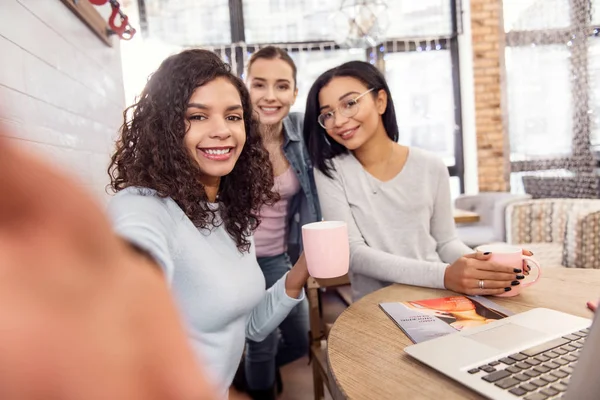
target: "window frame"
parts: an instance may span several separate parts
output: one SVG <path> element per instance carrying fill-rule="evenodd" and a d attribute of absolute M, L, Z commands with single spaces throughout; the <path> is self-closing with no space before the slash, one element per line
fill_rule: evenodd
<path fill-rule="evenodd" d="M 460 193 L 464 193 L 464 166 L 462 106 L 460 77 L 458 35 L 462 32 L 462 9 L 461 0 L 445 0 L 449 2 L 451 13 L 451 33 L 437 38 L 420 39 L 424 42 L 430 42 L 435 40 L 441 45 L 443 50 L 449 50 L 451 59 L 454 103 L 454 120 L 456 127 L 454 135 L 454 149 L 455 165 L 448 167 L 449 175 L 460 178 Z M 230 30 L 232 43 L 245 43 L 245 29 L 243 7 L 243 0 L 229 0 Z M 366 59 L 371 59 L 370 54 L 374 52 L 376 60 L 375 65 L 385 74 L 385 65 L 384 54 L 395 52 L 417 52 L 415 40 L 411 39 L 408 45 L 401 48 L 394 44 L 394 39 L 379 44 L 375 47 L 366 49 Z M 268 43 L 275 45 L 279 45 L 292 52 L 311 50 L 332 49 L 338 50 L 342 47 L 333 44 L 329 41 L 315 41 L 310 43 L 304 42 Z M 241 77 L 244 67 L 244 51 L 254 51 L 262 44 L 247 44 L 243 47 L 235 46 L 235 62 L 234 71 Z M 145 0 L 138 0 L 138 6 L 140 14 L 140 25 L 143 34 L 147 34 L 148 30 L 145 4 Z M 231 59 L 233 51 L 229 48 L 224 48 L 225 55 Z M 218 53 L 222 51 L 218 47 L 214 50 Z M 396 40 L 406 40 L 409 38 L 397 38 Z M 379 51 L 383 45 L 384 51 Z"/>
<path fill-rule="evenodd" d="M 593 25 L 591 20 L 592 0 L 569 0 L 570 26 L 566 28 L 531 30 L 521 30 L 505 32 L 505 47 L 520 47 L 531 46 L 535 39 L 536 46 L 563 45 L 570 41 L 573 45 L 569 46 L 571 70 L 578 68 L 585 75 L 571 81 L 571 92 L 579 94 L 573 97 L 572 118 L 578 123 L 573 125 L 572 146 L 572 153 L 569 157 L 559 156 L 551 156 L 529 160 L 510 161 L 511 173 L 557 169 L 567 169 L 579 172 L 592 172 L 594 165 L 583 165 L 580 160 L 591 157 L 591 135 L 592 127 L 590 117 L 582 118 L 581 115 L 586 115 L 589 106 L 590 92 L 587 40 L 597 40 L 600 25 Z M 576 26 L 584 26 L 585 36 L 579 35 L 580 31 Z M 582 6 L 585 12 L 578 13 L 572 12 Z M 585 60 L 583 68 L 577 63 Z M 596 166 L 600 168 L 600 158 L 596 162 Z M 588 144 L 587 148 L 582 147 L 581 143 Z M 510 138 L 510 133 L 507 126 L 506 131 Z"/>

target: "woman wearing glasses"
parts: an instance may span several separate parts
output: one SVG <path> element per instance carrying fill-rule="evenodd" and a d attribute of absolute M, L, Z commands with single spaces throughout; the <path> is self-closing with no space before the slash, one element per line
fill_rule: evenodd
<path fill-rule="evenodd" d="M 491 295 L 504 293 L 523 279 L 522 270 L 501 266 L 489 261 L 490 254 L 476 254 L 457 238 L 453 219 L 447 167 L 435 156 L 423 150 L 398 144 L 398 127 L 391 94 L 383 75 L 373 66 L 365 62 L 352 61 L 332 69 L 321 75 L 313 85 L 308 95 L 304 126 L 305 139 L 312 161 L 316 167 L 315 178 L 320 197 L 323 216 L 326 220 L 342 220 L 348 223 L 350 246 L 350 266 L 353 297 L 357 299 L 391 283 L 399 283 L 438 288 L 445 288 L 467 294 Z"/>
<path fill-rule="evenodd" d="M 247 85 L 254 110 L 254 117 L 259 121 L 259 130 L 263 143 L 269 154 L 275 178 L 274 190 L 279 194 L 280 200 L 272 205 L 264 205 L 259 212 L 261 223 L 254 235 L 258 262 L 265 277 L 267 288 L 276 283 L 289 270 L 301 251 L 301 225 L 320 220 L 320 210 L 310 160 L 302 138 L 303 115 L 289 112 L 294 103 L 298 92 L 296 84 L 296 66 L 285 50 L 270 45 L 254 53 L 248 64 Z M 260 342 L 248 339 L 245 360 L 245 370 L 248 392 L 253 399 L 272 399 L 276 398 L 275 389 L 280 392 L 282 387 L 278 368 L 306 355 L 308 351 L 308 304 L 304 300 L 292 310 L 276 331 Z"/>

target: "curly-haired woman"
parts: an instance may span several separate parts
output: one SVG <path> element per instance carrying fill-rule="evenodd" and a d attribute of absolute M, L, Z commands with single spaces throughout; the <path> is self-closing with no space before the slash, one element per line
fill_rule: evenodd
<path fill-rule="evenodd" d="M 250 98 L 244 85 L 214 53 L 201 50 L 187 50 L 165 60 L 148 82 L 137 103 L 126 111 L 120 139 L 109 170 L 112 190 L 118 192 L 109 205 L 109 211 L 118 234 L 160 267 L 176 299 L 196 353 L 210 368 L 215 381 L 225 397 L 243 352 L 245 337 L 260 341 L 277 327 L 293 307 L 303 300 L 303 286 L 309 276 L 303 256 L 290 271 L 265 292 L 265 280 L 256 260 L 252 234 L 258 225 L 257 213 L 263 204 L 274 204 L 278 197 L 272 190 L 274 179 L 268 155 L 253 124 Z"/>

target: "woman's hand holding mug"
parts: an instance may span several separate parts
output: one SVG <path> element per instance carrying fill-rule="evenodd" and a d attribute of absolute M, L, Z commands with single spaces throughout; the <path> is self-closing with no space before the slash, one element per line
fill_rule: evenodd
<path fill-rule="evenodd" d="M 493 252 L 484 248 L 482 253 L 481 251 L 461 257 L 446 269 L 444 279 L 444 286 L 448 289 L 459 293 L 463 293 L 469 295 L 506 295 L 519 285 L 528 273 L 529 268 L 522 262 L 518 265 L 509 265 L 495 261 Z M 522 255 L 527 257 L 533 254 L 526 250 L 522 250 Z"/>

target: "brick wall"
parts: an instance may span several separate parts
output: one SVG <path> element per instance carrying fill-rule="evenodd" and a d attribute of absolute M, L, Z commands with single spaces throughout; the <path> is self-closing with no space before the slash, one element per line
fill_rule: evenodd
<path fill-rule="evenodd" d="M 48 159 L 55 165 L 76 176 L 81 184 L 101 201 L 109 199 L 104 189 L 109 180 L 106 171 L 113 148 L 113 140 L 122 121 L 121 113 L 124 107 L 124 96 L 119 47 L 115 39 L 113 47 L 107 46 L 59 0 L 0 0 L 0 121 L 8 130 L 9 140 L 16 145 L 34 152 Z M 111 10 L 108 4 L 97 10 L 105 14 Z"/>
<path fill-rule="evenodd" d="M 503 125 L 502 106 L 502 95 L 504 40 L 504 34 L 502 24 L 502 0 L 471 0 L 471 23 L 473 47 L 473 57 L 475 100 L 476 133 L 477 141 L 478 177 L 480 191 L 509 191 L 509 180 L 510 166 L 507 133 Z"/>

